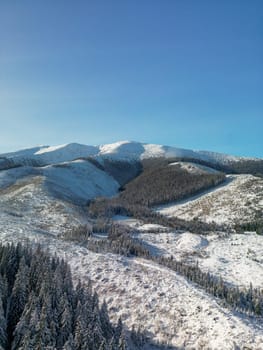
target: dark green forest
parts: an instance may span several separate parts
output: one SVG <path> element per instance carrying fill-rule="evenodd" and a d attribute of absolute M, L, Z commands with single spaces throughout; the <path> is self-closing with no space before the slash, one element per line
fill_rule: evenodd
<path fill-rule="evenodd" d="M 120 319 L 117 326 L 112 325 L 109 319 L 107 308 L 105 301 L 100 307 L 98 296 L 93 290 L 89 280 L 84 287 L 80 282 L 74 288 L 69 267 L 64 261 L 46 254 L 40 248 L 34 249 L 24 248 L 20 244 L 16 246 L 12 245 L 4 246 L 0 245 L 0 349 L 5 350 L 106 350 L 126 350 L 126 344 Z"/>

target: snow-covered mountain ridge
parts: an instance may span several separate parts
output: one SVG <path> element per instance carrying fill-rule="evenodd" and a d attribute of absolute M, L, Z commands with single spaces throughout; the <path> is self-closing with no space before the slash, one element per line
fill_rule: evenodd
<path fill-rule="evenodd" d="M 74 160 L 78 158 L 93 157 L 97 159 L 105 159 L 109 158 L 114 160 L 131 161 L 153 158 L 182 158 L 199 160 L 219 164 L 226 165 L 231 162 L 236 162 L 244 160 L 257 160 L 257 158 L 252 158 L 240 157 L 219 153 L 204 151 L 197 151 L 186 149 L 168 146 L 130 141 L 122 141 L 114 143 L 98 146 L 94 146 L 72 143 L 56 146 L 41 146 L 9 153 L 0 154 L 0 159 L 2 163 L 5 159 L 12 160 L 16 162 L 28 162 L 28 160 L 34 161 L 42 165 L 52 164 Z"/>

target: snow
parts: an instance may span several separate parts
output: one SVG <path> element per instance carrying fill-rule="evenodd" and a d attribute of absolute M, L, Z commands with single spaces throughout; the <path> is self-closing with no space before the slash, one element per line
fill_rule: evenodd
<path fill-rule="evenodd" d="M 192 255 L 196 256 L 196 252 L 201 255 L 204 249 L 208 245 L 208 241 L 205 236 L 197 235 L 190 232 L 182 232 L 170 231 L 168 229 L 162 231 L 157 234 L 153 231 L 134 233 L 134 237 L 140 240 L 145 243 L 148 249 L 155 255 L 161 255 L 169 257 L 172 255 L 175 258 L 179 260 L 186 258 Z"/>
<path fill-rule="evenodd" d="M 222 153 L 207 151 L 197 151 L 198 154 L 202 156 L 204 156 L 210 161 L 216 163 L 224 164 L 228 164 L 230 162 L 236 162 L 241 160 L 245 160 L 247 159 L 256 161 L 261 159 L 255 158 L 249 158 L 237 156 L 230 155 Z"/>
<path fill-rule="evenodd" d="M 29 159 L 38 162 L 38 164 L 44 165 L 58 163 L 67 161 L 71 161 L 78 158 L 88 157 L 96 155 L 98 152 L 98 147 L 79 144 L 77 143 L 72 143 L 56 146 L 43 146 L 32 148 L 10 153 L 0 155 L 0 157 L 4 157 L 8 159 L 12 159 L 16 161 L 25 162 Z"/>
<path fill-rule="evenodd" d="M 236 223 L 251 221 L 257 214 L 258 210 L 262 211 L 261 203 L 263 195 L 263 179 L 255 177 L 251 175 L 230 175 L 227 182 L 213 189 L 193 197 L 177 203 L 173 203 L 158 207 L 157 211 L 164 215 L 171 216 L 175 216 L 187 220 L 192 220 L 194 217 L 206 222 L 215 222 L 219 224 L 226 224 L 232 226 Z"/>
<path fill-rule="evenodd" d="M 187 158 L 201 160 L 210 162 L 215 163 L 226 164 L 233 161 L 237 161 L 245 159 L 251 159 L 256 160 L 256 158 L 250 158 L 238 157 L 214 152 L 202 151 L 197 151 L 186 149 L 168 146 L 153 144 L 142 143 L 131 141 L 120 141 L 115 143 L 103 145 L 100 148 L 99 156 L 125 160 L 138 160 L 143 159 L 163 157 L 168 158 Z"/>
<path fill-rule="evenodd" d="M 115 322 L 120 315 L 125 325 L 130 329 L 133 324 L 140 326 L 156 341 L 163 341 L 170 345 L 185 349 L 263 349 L 263 329 L 262 320 L 253 319 L 236 313 L 223 307 L 220 302 L 171 270 L 150 261 L 138 258 L 128 258 L 110 254 L 95 254 L 84 247 L 57 239 L 59 235 L 78 225 L 89 223 L 86 211 L 75 203 L 83 203 L 97 196 L 112 196 L 117 193 L 119 185 L 113 178 L 87 161 L 73 159 L 89 156 L 131 160 L 153 157 L 188 157 L 200 159 L 218 159 L 223 162 L 233 158 L 228 156 L 205 152 L 197 152 L 159 145 L 124 141 L 98 147 L 73 144 L 50 147 L 44 146 L 3 155 L 12 159 L 24 159 L 28 157 L 47 165 L 39 167 L 26 166 L 0 171 L 0 242 L 40 243 L 52 253 L 64 258 L 70 263 L 75 281 L 80 277 L 85 283 L 87 276 L 91 278 L 101 301 L 105 298 L 108 304 L 111 317 Z M 191 233 L 173 231 L 163 226 L 149 223 L 145 225 L 142 221 L 126 216 L 114 216 L 113 221 L 134 228 L 134 236 L 144 242 L 153 254 L 168 256 L 172 255 L 177 259 L 198 264 L 203 271 L 209 271 L 234 285 L 247 286 L 252 282 L 253 286 L 261 288 L 263 283 L 263 237 L 252 233 L 242 234 L 214 233 L 204 236 Z M 224 184 L 186 200 L 160 207 L 158 211 L 165 215 L 189 219 L 196 217 L 207 222 L 213 221 L 230 225 L 243 221 L 249 221 L 262 212 L 263 200 L 263 180 L 250 175 L 230 175 Z M 210 168 L 191 163 L 176 162 L 190 172 L 213 172 Z"/>
<path fill-rule="evenodd" d="M 185 170 L 190 173 L 195 174 L 201 175 L 204 174 L 216 174 L 220 173 L 216 170 L 212 168 L 202 165 L 196 163 L 188 162 L 173 162 L 175 163 L 170 163 L 169 166 L 177 166 L 184 170 Z"/>
<path fill-rule="evenodd" d="M 33 181 L 34 177 L 41 176 L 46 187 L 52 194 L 74 201 L 81 201 L 85 203 L 86 201 L 98 196 L 107 196 L 109 197 L 117 194 L 119 187 L 119 185 L 115 179 L 89 162 L 82 160 L 75 161 L 61 163 L 58 165 L 51 165 L 43 167 L 21 167 L 0 171 L 0 189 L 13 185 L 22 186 L 24 182 L 28 182 Z"/>
<path fill-rule="evenodd" d="M 206 157 L 198 154 L 195 151 L 178 148 L 166 146 L 155 144 L 149 144 L 136 142 L 124 141 L 114 143 L 100 146 L 100 156 L 105 156 L 116 159 L 129 160 L 139 160 L 143 159 L 164 157 L 167 158 L 180 157 L 184 157 L 200 159 L 206 159 Z"/>
<path fill-rule="evenodd" d="M 165 226 L 156 224 L 145 224 L 138 226 L 137 230 L 143 232 L 155 232 L 157 233 L 162 232 L 166 232 L 167 230 L 167 228 Z"/>
<path fill-rule="evenodd" d="M 38 147 L 29 148 L 13 152 L 5 153 L 6 154 L 1 154 L 0 156 L 6 158 L 26 158 L 34 156 L 34 154 L 42 149 L 44 149 L 48 147 L 49 146 L 36 146 Z"/>
<path fill-rule="evenodd" d="M 0 171 L 0 189 L 10 186 L 16 183 L 18 180 L 19 179 L 26 177 L 33 174 L 38 174 L 38 170 L 31 167 L 29 167 L 25 166 L 25 167 L 14 168 Z"/>
<path fill-rule="evenodd" d="M 100 146 L 100 150 L 99 155 L 102 156 L 109 156 L 109 157 L 114 159 L 129 160 L 137 160 L 141 157 L 140 156 L 144 151 L 143 145 L 142 144 L 138 142 L 121 141 L 111 144 L 109 144 Z"/>
<path fill-rule="evenodd" d="M 170 158 L 183 157 L 188 158 L 203 159 L 204 157 L 200 156 L 195 152 L 191 150 L 184 149 L 167 146 L 151 144 L 144 144 L 145 149 L 145 153 L 143 154 L 141 158 L 143 159 L 147 158 L 160 157 Z"/>
<path fill-rule="evenodd" d="M 153 254 L 168 256 L 174 256 L 175 259 L 179 260 L 183 259 L 190 263 L 198 261 L 199 267 L 204 271 L 209 271 L 215 275 L 220 276 L 226 281 L 232 284 L 242 287 L 249 287 L 250 283 L 255 287 L 262 288 L 263 278 L 263 236 L 250 232 L 243 234 L 239 234 L 223 235 L 213 234 L 206 236 L 197 235 L 189 232 L 178 233 L 174 232 L 161 233 L 157 234 L 148 232 L 150 233 L 140 233 L 134 234 L 134 237 L 141 239 L 147 246 Z"/>
<path fill-rule="evenodd" d="M 196 288 L 174 272 L 148 261 L 141 259 L 129 259 L 121 257 L 117 258 L 109 254 L 105 256 L 99 254 L 95 255 L 83 252 L 82 260 L 76 255 L 71 261 L 72 271 L 78 271 L 84 280 L 86 276 L 91 277 L 99 294 L 104 296 L 109 306 L 109 312 L 115 320 L 120 316 L 125 324 L 130 328 L 135 324 L 140 325 L 154 340 L 165 341 L 171 345 L 191 349 L 233 349 L 235 344 L 241 346 L 258 346 L 262 344 L 263 340 L 262 328 L 258 328 L 255 324 L 249 324 L 249 321 L 235 316 L 229 311 L 219 306 L 215 300 Z"/>
<path fill-rule="evenodd" d="M 110 254 L 96 254 L 74 244 L 61 241 L 40 231 L 35 233 L 32 226 L 23 226 L 18 220 L 10 225 L 1 211 L 0 218 L 5 226 L 0 228 L 2 242 L 22 241 L 40 243 L 53 254 L 64 258 L 70 263 L 73 275 L 76 281 L 79 277 L 85 282 L 88 277 L 92 279 L 94 287 L 102 301 L 104 297 L 108 305 L 111 320 L 116 321 L 120 315 L 124 324 L 130 329 L 135 324 L 145 330 L 147 334 L 156 341 L 162 341 L 168 344 L 186 349 L 230 349 L 247 347 L 253 349 L 260 349 L 263 342 L 263 330 L 262 323 L 234 313 L 220 306 L 217 300 L 187 281 L 176 273 L 166 268 L 149 261 L 137 258 L 127 258 Z"/>
<path fill-rule="evenodd" d="M 258 235 L 255 233 L 246 233 L 244 234 L 232 234 L 223 239 L 217 236 L 207 237 L 209 242 L 209 243 L 205 249 L 205 259 L 199 259 L 199 266 L 206 271 L 208 270 L 217 275 L 221 275 L 223 279 L 236 285 L 249 287 L 250 283 L 255 287 L 262 288 L 263 278 L 263 236 Z"/>
<path fill-rule="evenodd" d="M 260 349 L 263 342 L 263 329 L 262 322 L 242 316 L 222 307 L 217 300 L 187 281 L 176 273 L 145 259 L 123 257 L 111 254 L 96 254 L 83 247 L 56 239 L 56 235 L 87 220 L 84 212 L 68 202 L 51 197 L 46 190 L 45 176 L 41 175 L 31 178 L 23 177 L 23 186 L 19 187 L 12 185 L 4 190 L 0 197 L 0 236 L 2 242 L 40 243 L 53 254 L 60 256 L 67 260 L 71 266 L 74 279 L 81 278 L 84 282 L 90 277 L 101 301 L 105 298 L 108 304 L 111 318 L 115 322 L 120 315 L 124 323 L 130 330 L 132 325 L 141 326 L 153 340 L 166 342 L 168 344 L 186 349 L 229 349 L 249 347 L 253 349 Z M 256 257 L 263 256 L 261 237 L 251 234 L 248 239 L 240 235 L 233 236 L 233 241 L 219 239 L 216 235 L 206 238 L 187 232 L 182 233 L 170 232 L 155 233 L 159 225 L 143 224 L 128 217 L 118 216 L 113 219 L 129 224 L 136 224 L 141 230 L 140 237 L 164 254 L 171 254 L 183 258 L 185 254 L 191 255 L 197 252 L 207 251 L 208 258 L 199 258 L 199 267 L 223 274 L 222 265 L 225 269 L 224 277 L 231 276 L 245 284 L 249 283 L 249 278 L 257 281 L 258 285 L 262 285 L 263 279 L 262 270 L 254 268 L 258 263 L 249 257 L 241 264 L 242 257 L 247 249 L 256 250 Z M 229 258 L 235 247 L 233 257 L 229 264 L 220 261 L 220 257 Z M 84 166 L 83 161 L 77 161 L 72 164 L 65 164 L 65 168 L 73 166 Z M 51 172 L 56 171 L 56 166 L 44 167 Z M 231 243 L 237 243 L 234 239 L 240 237 L 239 246 L 232 246 Z M 242 243 L 247 245 L 242 248 Z M 245 268 L 250 261 L 250 266 Z"/>
<path fill-rule="evenodd" d="M 5 157 L 9 159 L 24 161 L 27 159 L 34 160 L 45 165 L 74 160 L 74 159 L 86 157 L 94 157 L 99 160 L 105 158 L 109 158 L 117 160 L 121 160 L 132 161 L 158 157 L 173 158 L 179 157 L 188 158 L 206 161 L 214 163 L 226 164 L 231 161 L 238 161 L 244 159 L 253 159 L 249 158 L 237 157 L 213 152 L 203 151 L 198 151 L 162 145 L 142 143 L 133 141 L 120 141 L 111 144 L 107 144 L 99 146 L 92 146 L 75 143 L 71 143 L 57 146 L 41 146 L 0 155 L 0 157 Z"/>
<path fill-rule="evenodd" d="M 1 191 L 0 202 L 0 217 L 2 221 L 1 228 L 2 226 L 1 235 L 10 234 L 19 241 L 18 232 L 24 232 L 25 238 L 32 232 L 37 236 L 41 233 L 48 235 L 58 235 L 73 227 L 88 222 L 79 208 L 68 202 L 63 201 L 50 196 L 45 187 L 45 178 L 42 176 L 36 176 L 30 179 L 26 178 L 19 181 L 19 186 L 16 184 Z"/>
<path fill-rule="evenodd" d="M 43 148 L 34 154 L 36 159 L 41 159 L 41 161 L 47 164 L 51 164 L 74 160 L 75 159 L 83 157 L 87 157 L 96 155 L 98 151 L 98 147 L 84 145 L 75 143 L 70 143 L 72 144 L 67 144 L 53 147 L 49 147 Z"/>
<path fill-rule="evenodd" d="M 43 168 L 43 174 L 46 177 L 48 186 L 52 188 L 52 191 L 59 193 L 64 197 L 67 197 L 71 199 L 78 199 L 86 201 L 99 196 L 107 196 L 109 197 L 117 194 L 120 185 L 112 177 L 89 162 L 82 160 L 77 161 L 67 162 L 57 165 L 48 166 Z"/>
<path fill-rule="evenodd" d="M 202 240 L 201 236 L 190 233 L 185 233 L 181 235 L 180 235 L 177 242 L 177 249 L 185 251 L 194 251 L 205 245 L 206 245 Z"/>
<path fill-rule="evenodd" d="M 126 225 L 130 227 L 136 228 L 143 224 L 142 223 L 141 221 L 131 217 L 120 215 L 116 215 L 112 217 L 112 219 L 113 221 L 119 224 Z"/>

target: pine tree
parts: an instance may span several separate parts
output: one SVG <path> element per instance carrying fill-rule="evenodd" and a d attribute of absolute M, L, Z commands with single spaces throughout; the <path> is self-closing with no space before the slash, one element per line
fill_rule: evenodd
<path fill-rule="evenodd" d="M 69 337 L 65 343 L 62 350 L 73 350 L 77 349 L 75 347 L 74 338 L 73 340 L 73 335 L 71 334 L 70 333 Z"/>
<path fill-rule="evenodd" d="M 107 305 L 104 299 L 100 312 L 100 319 L 101 327 L 103 330 L 103 334 L 105 338 L 110 339 L 111 339 L 113 335 L 113 330 L 110 321 L 108 313 Z"/>
<path fill-rule="evenodd" d="M 13 332 L 17 324 L 18 323 L 28 299 L 29 289 L 29 271 L 24 258 L 22 258 L 20 262 L 19 269 L 16 275 L 14 286 L 12 292 L 10 299 L 10 302 L 7 314 L 8 324 L 8 335 L 11 340 Z"/>
<path fill-rule="evenodd" d="M 60 348 L 66 341 L 69 337 L 73 330 L 72 325 L 73 325 L 72 312 L 66 293 L 64 293 L 62 299 L 61 297 L 60 306 L 61 313 L 60 318 L 60 324 L 58 337 L 57 342 L 57 346 Z"/>
<path fill-rule="evenodd" d="M 79 283 L 76 289 L 73 288 L 70 271 L 66 263 L 55 258 L 51 259 L 38 249 L 36 256 L 34 251 L 12 246 L 0 247 L 0 349 L 23 350 L 96 350 L 101 349 L 110 350 L 125 350 L 125 342 L 121 330 L 122 326 L 120 322 L 116 329 L 110 324 L 106 303 L 99 309 L 99 302 L 97 293 L 92 294 L 92 288 L 89 281 L 87 289 Z M 11 268 L 7 263 L 9 255 L 17 266 L 14 281 L 9 281 Z M 6 304 L 7 320 L 5 316 L 5 311 L 3 305 L 3 299 Z M 110 347 L 110 340 L 115 340 Z"/>
<path fill-rule="evenodd" d="M 4 312 L 3 306 L 1 292 L 0 294 L 0 350 L 1 350 L 1 346 L 4 349 L 6 347 L 7 341 L 7 325 L 5 317 Z"/>

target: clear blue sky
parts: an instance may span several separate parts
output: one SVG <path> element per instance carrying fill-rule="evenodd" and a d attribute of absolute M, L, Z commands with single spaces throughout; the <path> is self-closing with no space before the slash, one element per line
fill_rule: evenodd
<path fill-rule="evenodd" d="M 187 148 L 214 150 L 233 154 L 263 157 L 263 0 L 77 0 L 47 0 L 43 1 L 27 0 L 0 0 L 0 152 L 42 144 L 58 144 L 72 142 L 91 144 L 101 144 L 125 139 L 171 145 Z"/>

